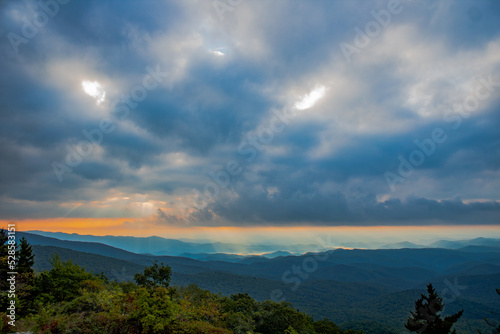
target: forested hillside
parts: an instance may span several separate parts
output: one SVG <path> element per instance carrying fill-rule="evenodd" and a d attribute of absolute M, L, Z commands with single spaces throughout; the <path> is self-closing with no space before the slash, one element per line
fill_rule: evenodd
<path fill-rule="evenodd" d="M 35 275 L 30 267 L 17 267 L 20 279 L 16 287 L 17 295 L 15 302 L 17 313 L 0 313 L 0 333 L 9 333 L 13 330 L 41 333 L 261 333 L 311 333 L 351 334 L 355 331 L 343 331 L 331 321 L 327 320 L 314 321 L 313 318 L 295 309 L 291 304 L 284 302 L 267 301 L 258 302 L 245 293 L 234 294 L 228 297 L 212 293 L 193 284 L 186 287 L 170 286 L 171 268 L 157 262 L 145 268 L 143 273 L 134 274 L 134 282 L 123 282 L 111 281 L 104 275 L 90 273 L 70 260 L 63 262 L 58 255 L 51 258 L 51 268 Z M 8 301 L 7 294 L 2 293 L 2 308 L 7 311 Z M 27 255 L 21 254 L 18 263 Z M 2 274 L 6 274 L 6 270 L 2 267 Z"/>
<path fill-rule="evenodd" d="M 351 329 L 362 330 L 366 333 L 405 333 L 404 323 L 413 308 L 413 304 L 422 292 L 428 282 L 432 282 L 439 293 L 443 294 L 447 302 L 443 313 L 447 314 L 464 309 L 464 314 L 454 326 L 460 332 L 488 331 L 489 327 L 483 318 L 493 312 L 498 312 L 500 303 L 495 291 L 500 281 L 499 259 L 500 249 L 489 246 L 468 246 L 458 250 L 444 249 L 339 250 L 322 253 L 311 253 L 300 256 L 278 256 L 270 259 L 262 256 L 240 257 L 228 256 L 229 261 L 197 260 L 192 258 L 138 254 L 96 243 L 66 241 L 23 233 L 31 242 L 39 244 L 31 246 L 35 257 L 33 268 L 37 277 L 53 269 L 52 257 L 57 254 L 63 264 L 69 260 L 104 279 L 114 283 L 103 283 L 103 290 L 108 289 L 108 284 L 118 286 L 130 284 L 136 275 L 157 260 L 169 266 L 172 271 L 169 289 L 183 289 L 194 284 L 200 288 L 225 298 L 245 292 L 258 303 L 266 301 L 289 303 L 315 320 L 328 318 L 344 330 Z M 304 263 L 316 258 L 321 259 L 315 271 L 303 272 L 306 276 L 293 275 L 292 268 L 304 268 Z M 288 269 L 291 273 L 288 280 L 283 279 L 283 275 Z M 297 278 L 301 278 L 296 289 Z M 220 260 L 223 254 L 215 256 Z"/>

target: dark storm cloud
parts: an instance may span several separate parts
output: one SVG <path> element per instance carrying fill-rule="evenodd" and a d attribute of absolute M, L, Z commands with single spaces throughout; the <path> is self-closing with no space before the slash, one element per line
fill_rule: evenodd
<path fill-rule="evenodd" d="M 153 135 L 162 138 L 176 141 L 185 149 L 199 153 L 205 154 L 217 144 L 228 142 L 234 144 L 241 140 L 241 133 L 245 128 L 254 127 L 261 116 L 269 107 L 269 100 L 258 92 L 252 92 L 249 81 L 254 80 L 258 82 L 264 79 L 252 73 L 252 69 L 233 64 L 223 71 L 211 69 L 194 68 L 188 75 L 188 79 L 170 92 L 152 92 L 146 101 L 139 106 L 137 110 L 131 114 L 130 119 Z"/>
<path fill-rule="evenodd" d="M 150 194 L 159 223 L 180 223 L 180 217 L 165 210 L 174 207 L 178 199 L 189 202 L 188 196 L 212 181 L 207 175 L 235 158 L 244 170 L 206 206 L 192 212 L 197 220 L 225 224 L 335 224 L 494 223 L 500 216 L 498 197 L 500 158 L 500 111 L 498 100 L 499 86 L 457 130 L 442 118 L 446 111 L 466 99 L 471 80 L 494 72 L 499 79 L 500 5 L 493 1 L 445 1 L 401 2 L 402 10 L 348 62 L 339 47 L 340 43 L 356 44 L 356 27 L 364 31 L 367 23 L 375 20 L 373 12 L 387 10 L 388 1 L 268 2 L 244 2 L 220 21 L 210 2 L 168 1 L 72 1 L 58 7 L 60 11 L 14 52 L 8 34 L 12 32 L 22 36 L 23 17 L 31 20 L 34 12 L 43 10 L 35 1 L 2 4 L 0 31 L 0 155 L 2 211 L 5 217 L 65 216 L 68 202 L 106 201 L 110 193 Z M 274 109 L 292 108 L 297 101 L 319 84 L 328 88 L 316 107 L 303 111 L 258 152 L 256 159 L 249 162 L 237 149 L 250 135 L 269 124 Z M 442 128 L 447 138 L 393 193 L 383 176 L 386 171 L 397 172 L 400 155 L 406 158 L 418 147 L 414 141 L 428 139 L 435 128 Z M 113 119 L 115 130 L 103 134 L 102 141 L 59 181 L 51 165 L 55 161 L 67 165 L 68 150 L 76 150 L 80 142 L 88 139 L 81 131 L 97 129 L 102 119 Z M 111 103 L 135 90 L 148 73 L 147 68 L 159 68 L 168 75 L 121 119 Z M 101 105 L 82 91 L 82 80 L 99 81 L 106 92 L 106 101 Z M 90 206 L 68 213 L 77 216 L 90 215 L 94 207 Z M 118 205 L 111 214 L 121 216 Z"/>
<path fill-rule="evenodd" d="M 305 224 L 334 226 L 339 225 L 367 225 L 376 224 L 385 225 L 414 224 L 432 224 L 438 222 L 452 224 L 497 224 L 500 211 L 500 204 L 493 201 L 470 203 L 465 203 L 461 200 L 439 201 L 423 198 L 394 199 L 378 202 L 373 194 L 369 194 L 363 197 L 356 197 L 346 198 L 342 193 L 319 193 L 315 191 L 310 191 L 301 185 L 300 189 L 283 194 L 271 196 L 266 191 L 241 193 L 237 200 L 217 204 L 199 212 L 212 212 L 229 221 L 245 225 L 266 224 L 272 222 L 285 225 L 292 224 Z M 202 223 L 213 224 L 219 222 L 194 216 L 192 217 Z"/>
<path fill-rule="evenodd" d="M 410 133 L 398 136 L 371 136 L 351 139 L 350 145 L 332 156 L 319 161 L 312 161 L 304 155 L 304 145 L 294 144 L 294 140 L 285 140 L 290 145 L 294 145 L 295 154 L 284 159 L 272 159 L 272 168 L 252 174 L 251 170 L 230 189 L 238 196 L 232 200 L 222 199 L 198 212 L 214 211 L 219 217 L 232 222 L 238 221 L 244 224 L 267 223 L 271 221 L 282 224 L 295 223 L 304 223 L 332 225 L 347 223 L 355 224 L 417 222 L 433 223 L 437 220 L 450 223 L 476 223 L 493 224 L 498 222 L 500 204 L 495 201 L 495 194 L 483 188 L 483 195 L 491 200 L 466 204 L 461 200 L 434 200 L 412 196 L 402 200 L 397 198 L 378 201 L 372 192 L 387 187 L 380 176 L 387 170 L 397 171 L 397 155 L 405 155 L 407 159 L 410 152 L 420 148 L 414 142 L 430 139 L 433 128 L 442 128 L 447 139 L 444 143 L 437 144 L 434 153 L 427 157 L 425 163 L 416 169 L 415 178 L 421 173 L 426 173 L 436 180 L 450 178 L 455 181 L 455 192 L 450 195 L 455 196 L 464 190 L 459 184 L 474 181 L 498 170 L 500 165 L 498 122 L 498 106 L 493 106 L 489 112 L 469 119 L 458 130 L 452 130 L 445 121 L 428 124 Z M 356 189 L 347 189 L 349 194 L 333 190 L 322 191 L 324 185 L 330 183 L 348 183 L 352 178 L 366 181 Z M 301 144 L 309 141 L 298 139 Z M 460 160 L 453 160 L 459 154 Z"/>

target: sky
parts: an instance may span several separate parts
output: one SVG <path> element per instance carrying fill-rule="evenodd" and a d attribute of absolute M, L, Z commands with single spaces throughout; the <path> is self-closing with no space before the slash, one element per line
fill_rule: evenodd
<path fill-rule="evenodd" d="M 188 0 L 147 1 L 115 0 L 80 0 L 4 1 L 0 1 L 0 219 L 3 225 L 14 221 L 21 230 L 45 230 L 87 234 L 150 235 L 202 238 L 232 231 L 233 235 L 266 235 L 271 230 L 299 238 L 307 231 L 349 231 L 350 227 L 362 231 L 394 231 L 427 229 L 429 236 L 445 229 L 448 237 L 468 235 L 500 236 L 500 2 L 492 0 L 437 1 L 385 0 L 378 1 Z"/>

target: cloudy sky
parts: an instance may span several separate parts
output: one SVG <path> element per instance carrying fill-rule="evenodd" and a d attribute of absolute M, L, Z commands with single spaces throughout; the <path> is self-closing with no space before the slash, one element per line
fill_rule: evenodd
<path fill-rule="evenodd" d="M 136 235 L 167 234 L 175 229 L 310 226 L 386 226 L 487 225 L 490 231 L 498 231 L 500 212 L 500 1 L 418 1 L 414 0 L 348 1 L 173 0 L 163 1 L 74 0 L 4 1 L 0 1 L 0 220 L 17 222 L 29 229 Z"/>

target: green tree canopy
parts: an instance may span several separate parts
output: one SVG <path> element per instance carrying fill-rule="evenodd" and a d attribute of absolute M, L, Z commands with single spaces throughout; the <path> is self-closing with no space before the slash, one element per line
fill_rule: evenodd
<path fill-rule="evenodd" d="M 162 263 L 160 265 L 156 259 L 153 265 L 145 268 L 143 274 L 138 273 L 134 275 L 134 280 L 138 285 L 143 286 L 147 288 L 164 287 L 168 287 L 170 283 L 171 277 L 171 267 Z"/>
<path fill-rule="evenodd" d="M 314 329 L 317 333 L 326 334 L 342 334 L 343 332 L 336 324 L 331 321 L 327 319 L 322 319 L 324 320 L 319 320 L 314 322 L 313 327 L 314 325 Z"/>
<path fill-rule="evenodd" d="M 35 287 L 37 295 L 45 302 L 48 301 L 57 302 L 70 300 L 78 296 L 83 282 L 89 280 L 100 280 L 95 276 L 88 272 L 83 268 L 69 260 L 63 263 L 58 254 L 55 254 L 51 261 L 53 268 L 49 271 L 42 272 L 36 279 Z"/>

